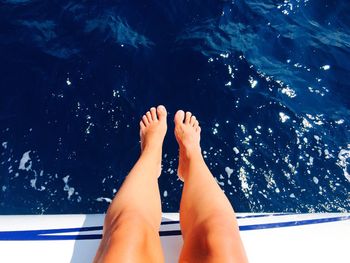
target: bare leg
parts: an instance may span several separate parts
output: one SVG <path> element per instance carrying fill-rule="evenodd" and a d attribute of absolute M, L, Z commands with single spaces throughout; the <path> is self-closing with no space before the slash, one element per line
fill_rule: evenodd
<path fill-rule="evenodd" d="M 241 262 L 248 262 L 242 242 L 239 233 L 239 229 L 233 208 L 225 195 L 216 182 L 213 176 L 205 163 L 201 153 L 200 142 L 200 129 L 199 124 L 195 117 L 189 112 L 178 111 L 175 116 L 175 135 L 180 147 L 179 167 L 178 172 L 180 179 L 184 180 L 184 185 L 180 207 L 180 222 L 184 241 L 184 245 L 180 257 L 180 262 Z"/>
<path fill-rule="evenodd" d="M 161 206 L 160 195 L 158 185 L 158 177 L 160 176 L 161 168 L 162 145 L 167 128 L 166 119 L 166 110 L 162 105 L 152 109 L 144 115 L 140 123 L 141 149 L 141 156 L 126 178 L 109 208 L 107 212 L 104 224 L 103 237 L 94 260 L 95 263 L 104 262 L 121 262 L 119 263 L 130 262 L 134 263 L 141 262 L 164 262 L 159 234 L 159 230 L 161 221 Z"/>

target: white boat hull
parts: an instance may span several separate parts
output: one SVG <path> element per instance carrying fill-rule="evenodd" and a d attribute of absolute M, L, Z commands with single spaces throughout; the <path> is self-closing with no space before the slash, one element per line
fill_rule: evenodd
<path fill-rule="evenodd" d="M 339 213 L 331 214 L 265 214 L 237 213 L 242 239 L 246 249 L 250 263 L 311 262 L 323 263 L 336 262 L 349 262 L 348 250 L 350 242 L 350 214 Z M 55 215 L 33 216 L 0 216 L 0 262 L 9 263 L 25 262 L 46 263 L 83 263 L 92 262 L 102 234 L 103 214 L 93 214 L 89 215 Z M 160 234 L 166 261 L 168 263 L 177 262 L 182 245 L 182 239 L 180 230 L 178 213 L 163 213 L 163 217 Z"/>

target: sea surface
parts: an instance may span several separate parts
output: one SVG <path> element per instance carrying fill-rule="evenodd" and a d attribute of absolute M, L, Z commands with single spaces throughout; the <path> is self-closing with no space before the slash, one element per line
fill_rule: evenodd
<path fill-rule="evenodd" d="M 229 1 L 181 0 L 133 1 L 0 0 L 0 214 L 104 213 L 139 154 L 139 118 L 152 106 L 164 104 L 169 112 L 169 128 L 164 147 L 162 175 L 159 180 L 163 211 L 179 211 L 182 183 L 177 178 L 178 149 L 173 134 L 173 117 L 177 109 L 189 110 L 197 116 L 202 127 L 201 145 L 206 162 L 236 210 L 242 212 L 350 212 L 350 3 L 346 0 L 240 0 Z"/>

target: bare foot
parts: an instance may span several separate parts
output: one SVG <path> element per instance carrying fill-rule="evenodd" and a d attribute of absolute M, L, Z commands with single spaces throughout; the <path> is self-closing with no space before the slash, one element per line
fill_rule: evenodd
<path fill-rule="evenodd" d="M 186 112 L 179 110 L 175 115 L 174 121 L 175 123 L 175 136 L 177 141 L 179 145 L 179 159 L 178 174 L 179 178 L 183 181 L 187 174 L 188 170 L 188 161 L 192 156 L 201 155 L 200 140 L 200 133 L 201 129 L 198 121 L 194 115 L 190 112 Z"/>
<path fill-rule="evenodd" d="M 163 105 L 159 105 L 157 108 L 153 107 L 143 116 L 140 122 L 140 127 L 141 149 L 142 152 L 146 150 L 158 149 L 162 147 L 163 142 L 167 129 L 166 116 L 167 118 L 167 111 Z"/>

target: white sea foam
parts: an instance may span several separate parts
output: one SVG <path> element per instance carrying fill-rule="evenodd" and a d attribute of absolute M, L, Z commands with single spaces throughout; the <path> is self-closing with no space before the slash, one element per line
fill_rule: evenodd
<path fill-rule="evenodd" d="M 31 187 L 35 189 L 35 190 L 42 191 L 43 191 L 47 188 L 44 186 L 37 187 L 37 182 L 38 176 L 36 171 L 35 170 L 31 170 L 34 172 L 34 176 L 35 176 L 34 178 L 30 180 L 30 183 Z M 43 170 L 41 170 L 40 175 L 41 176 L 43 176 Z"/>
<path fill-rule="evenodd" d="M 24 153 L 20 161 L 20 163 L 18 169 L 20 170 L 24 170 L 28 171 L 31 170 L 32 166 L 32 162 L 29 154 L 30 154 L 31 151 L 28 151 Z"/>
<path fill-rule="evenodd" d="M 222 186 L 225 186 L 225 182 L 222 182 L 217 180 L 217 183 Z"/>
<path fill-rule="evenodd" d="M 344 123 L 344 119 L 340 119 L 336 121 L 334 122 L 339 125 Z"/>
<path fill-rule="evenodd" d="M 319 125 L 323 125 L 324 123 L 322 121 L 318 120 L 313 122 L 315 123 L 313 124 Z"/>
<path fill-rule="evenodd" d="M 244 168 L 245 167 L 240 167 L 238 178 L 240 180 L 241 184 L 241 189 L 243 192 L 246 198 L 250 198 L 249 197 L 251 193 L 251 188 L 252 188 L 248 183 L 247 174 Z"/>
<path fill-rule="evenodd" d="M 227 175 L 229 179 L 232 174 L 234 170 L 229 167 L 225 167 L 225 171 L 227 174 Z"/>
<path fill-rule="evenodd" d="M 304 127 L 307 128 L 312 128 L 312 126 L 310 122 L 305 118 L 303 118 L 302 122 Z"/>
<path fill-rule="evenodd" d="M 253 152 L 253 150 L 251 149 L 249 149 L 247 150 L 248 156 L 251 156 Z"/>
<path fill-rule="evenodd" d="M 246 127 L 242 124 L 238 124 L 238 125 L 241 129 L 243 133 L 246 133 Z"/>
<path fill-rule="evenodd" d="M 350 175 L 348 172 L 348 163 L 349 165 L 348 159 L 350 159 L 350 143 L 348 146 L 348 149 L 341 149 L 339 153 L 338 154 L 338 158 L 337 165 L 342 168 L 345 177 L 350 183 Z"/>
<path fill-rule="evenodd" d="M 264 174 L 265 179 L 267 183 L 267 188 L 272 189 L 276 187 L 276 183 L 273 177 L 273 173 L 270 171 L 266 174 Z M 276 192 L 280 190 L 277 188 L 275 189 Z M 279 190 L 276 191 L 276 189 L 277 189 Z"/>
<path fill-rule="evenodd" d="M 280 119 L 282 123 L 286 122 L 289 118 L 290 120 L 290 117 L 284 113 L 283 112 L 279 112 Z"/>
<path fill-rule="evenodd" d="M 9 142 L 3 142 L 2 145 L 4 149 L 7 149 L 8 143 Z"/>
<path fill-rule="evenodd" d="M 285 87 L 281 89 L 281 93 L 286 95 L 291 98 L 292 98 L 296 97 L 296 93 L 295 90 L 294 90 L 289 87 Z"/>
<path fill-rule="evenodd" d="M 254 79 L 253 80 L 253 76 L 252 78 L 250 75 L 248 80 L 250 84 L 251 88 L 255 88 L 258 83 L 258 81 Z"/>
<path fill-rule="evenodd" d="M 228 71 L 230 75 L 233 73 L 232 68 L 229 64 L 228 66 Z"/>
<path fill-rule="evenodd" d="M 32 188 L 36 189 L 36 185 L 37 177 L 35 177 L 35 178 L 30 180 L 30 183 Z"/>
<path fill-rule="evenodd" d="M 167 171 L 168 173 L 173 174 L 175 172 L 174 169 L 170 168 L 168 168 Z"/>
<path fill-rule="evenodd" d="M 334 158 L 335 157 L 331 154 L 330 153 L 328 149 L 324 149 L 325 160 L 326 159 Z"/>
<path fill-rule="evenodd" d="M 97 200 L 95 201 L 101 202 L 106 201 L 104 202 L 111 203 L 112 201 L 112 199 L 105 197 L 100 197 L 95 199 Z"/>
<path fill-rule="evenodd" d="M 89 123 L 88 126 L 85 131 L 86 134 L 90 134 L 91 133 L 91 129 L 90 131 L 91 127 L 94 127 L 94 124 L 93 123 Z"/>
<path fill-rule="evenodd" d="M 321 65 L 321 69 L 325 70 L 329 70 L 330 69 L 330 65 L 323 65 L 322 67 Z"/>
<path fill-rule="evenodd" d="M 70 199 L 72 195 L 73 195 L 75 190 L 74 187 L 71 187 L 68 185 L 69 175 L 66 176 L 62 178 L 65 184 L 63 190 L 66 191 L 67 191 L 68 195 L 68 199 Z"/>
<path fill-rule="evenodd" d="M 119 98 L 120 97 L 119 90 L 113 90 L 113 97 L 118 97 Z"/>
<path fill-rule="evenodd" d="M 313 162 L 314 158 L 310 156 L 309 159 L 310 160 L 306 163 L 308 166 L 312 166 L 313 164 Z"/>

